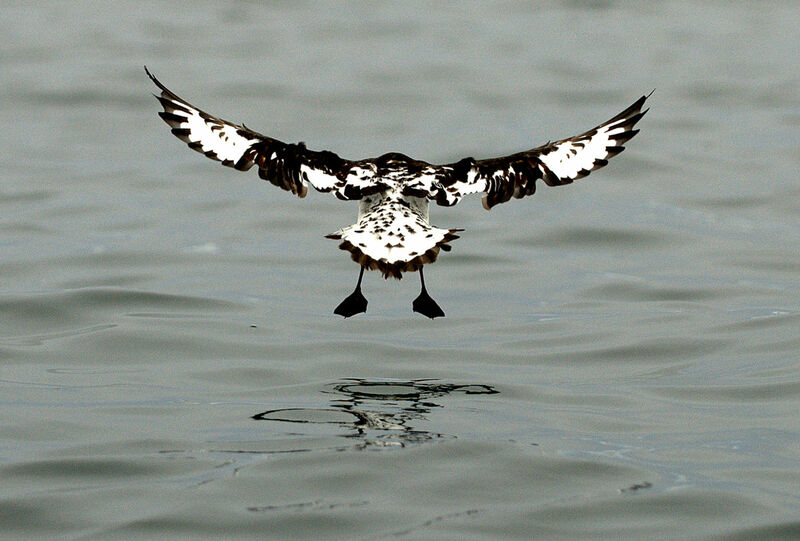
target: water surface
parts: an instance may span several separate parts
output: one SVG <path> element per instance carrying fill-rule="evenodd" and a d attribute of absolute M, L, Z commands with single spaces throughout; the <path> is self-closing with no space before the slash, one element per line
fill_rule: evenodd
<path fill-rule="evenodd" d="M 800 361 L 800 239 L 798 27 L 800 11 L 794 1 L 763 4 L 700 2 L 445 3 L 240 3 L 119 3 L 104 11 L 89 3 L 3 3 L 0 37 L 0 149 L 0 537 L 47 539 L 159 538 L 416 539 L 795 539 L 800 537 Z M 249 174 L 228 170 L 186 149 L 159 120 L 144 63 L 175 92 L 213 113 L 286 141 L 299 141 L 355 159 L 396 150 L 434 163 L 507 154 L 580 132 L 612 116 L 655 87 L 640 133 L 608 167 L 577 183 L 484 211 L 477 198 L 431 212 L 435 225 L 467 229 L 426 273 L 427 286 L 448 316 L 432 322 L 410 311 L 419 286 L 413 275 L 399 282 L 366 275 L 367 314 L 343 321 L 330 312 L 355 284 L 358 268 L 324 235 L 352 222 L 356 208 L 319 193 L 300 201 Z"/>

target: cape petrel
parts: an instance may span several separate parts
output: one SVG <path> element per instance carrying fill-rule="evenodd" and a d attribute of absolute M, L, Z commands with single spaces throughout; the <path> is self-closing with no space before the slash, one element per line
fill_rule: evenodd
<path fill-rule="evenodd" d="M 244 171 L 256 165 L 261 178 L 300 197 L 306 197 L 309 183 L 316 191 L 331 192 L 340 200 L 357 200 L 359 205 L 357 222 L 326 236 L 340 241 L 339 247 L 350 252 L 352 259 L 361 266 L 355 291 L 337 306 L 333 312 L 346 318 L 366 311 L 367 301 L 360 289 L 365 269 L 380 271 L 385 278 L 401 278 L 403 272 L 419 272 L 422 292 L 412 303 L 413 310 L 430 318 L 441 317 L 445 314 L 424 288 L 423 266 L 436 260 L 440 250 L 450 251 L 449 243 L 458 238 L 459 228 L 444 229 L 432 226 L 429 221 L 429 205 L 431 201 L 443 206 L 453 206 L 468 194 L 482 193 L 483 207 L 488 210 L 496 204 L 534 194 L 537 179 L 549 186 L 566 185 L 607 164 L 609 158 L 623 151 L 623 144 L 639 132 L 634 126 L 648 110 L 641 110 L 648 96 L 644 96 L 613 118 L 582 134 L 504 157 L 479 160 L 468 158 L 449 164 L 435 165 L 397 153 L 388 153 L 378 157 L 354 161 L 343 159 L 333 152 L 308 150 L 304 143 L 291 144 L 267 137 L 241 124 L 234 124 L 200 110 L 166 88 L 145 67 L 145 71 L 162 92 L 156 96 L 164 110 L 158 114 L 171 128 L 172 134 L 187 143 L 189 147 L 227 166 Z"/>

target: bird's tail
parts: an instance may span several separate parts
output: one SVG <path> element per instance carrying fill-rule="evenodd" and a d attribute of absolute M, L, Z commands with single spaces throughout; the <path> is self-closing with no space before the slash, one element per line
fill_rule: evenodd
<path fill-rule="evenodd" d="M 362 215 L 357 222 L 325 237 L 341 241 L 339 248 L 350 252 L 353 260 L 368 269 L 381 271 L 385 278 L 393 277 L 400 280 L 403 272 L 413 272 L 419 270 L 423 265 L 434 262 L 437 258 L 440 250 L 450 251 L 449 242 L 460 237 L 456 233 L 463 229 L 443 229 L 432 226 L 420 215 L 412 210 L 400 200 L 386 200 Z"/>

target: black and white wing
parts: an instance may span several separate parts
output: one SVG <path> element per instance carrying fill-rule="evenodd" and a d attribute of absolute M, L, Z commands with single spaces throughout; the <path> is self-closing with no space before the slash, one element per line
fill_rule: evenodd
<path fill-rule="evenodd" d="M 172 129 L 172 134 L 187 143 L 190 148 L 229 167 L 245 171 L 257 164 L 260 177 L 283 189 L 302 197 L 307 194 L 309 184 L 320 192 L 332 192 L 341 199 L 358 199 L 383 188 L 382 184 L 374 182 L 375 169 L 368 163 L 348 161 L 329 151 L 314 151 L 307 149 L 303 143 L 289 144 L 267 137 L 242 125 L 232 123 L 206 113 L 181 98 L 168 89 L 145 68 L 146 73 L 162 92 L 155 96 L 165 109 L 158 114 Z"/>
<path fill-rule="evenodd" d="M 483 206 L 487 209 L 514 198 L 521 198 L 535 193 L 535 182 L 540 179 L 550 186 L 568 184 L 607 164 L 609 158 L 624 151 L 623 144 L 637 134 L 639 130 L 633 128 L 647 111 L 641 109 L 649 95 L 642 97 L 621 113 L 593 129 L 571 138 L 549 143 L 533 149 L 504 157 L 484 160 L 465 159 L 453 164 L 435 167 L 436 172 L 428 176 L 427 196 L 441 205 L 450 206 L 459 202 L 465 195 L 484 192 Z"/>

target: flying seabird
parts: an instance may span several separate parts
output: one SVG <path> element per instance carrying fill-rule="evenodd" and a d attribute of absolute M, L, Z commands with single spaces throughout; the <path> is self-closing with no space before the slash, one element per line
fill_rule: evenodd
<path fill-rule="evenodd" d="M 263 135 L 241 124 L 234 124 L 200 110 L 166 88 L 145 68 L 146 73 L 162 92 L 156 96 L 164 110 L 158 114 L 171 128 L 172 134 L 187 143 L 189 147 L 227 166 L 244 171 L 256 165 L 261 178 L 302 198 L 307 195 L 309 183 L 316 191 L 331 192 L 339 199 L 359 201 L 357 222 L 325 236 L 340 241 L 339 247 L 350 252 L 352 259 L 361 266 L 355 291 L 337 306 L 333 312 L 346 318 L 366 311 L 367 301 L 360 289 L 365 269 L 380 271 L 385 278 L 401 278 L 404 272 L 419 272 L 422 292 L 412 303 L 413 310 L 430 318 L 443 317 L 444 313 L 425 288 L 423 266 L 436 260 L 440 250 L 450 251 L 449 243 L 458 238 L 459 228 L 442 229 L 429 224 L 429 205 L 431 201 L 443 206 L 452 206 L 468 195 L 481 192 L 483 207 L 488 210 L 500 203 L 534 194 L 537 179 L 551 187 L 568 184 L 607 164 L 609 158 L 624 151 L 623 145 L 639 132 L 634 127 L 647 111 L 641 109 L 649 95 L 644 96 L 613 118 L 582 134 L 504 157 L 479 160 L 470 157 L 446 165 L 435 165 L 397 153 L 388 153 L 378 157 L 354 161 L 343 159 L 333 152 L 308 150 L 304 143 L 285 143 Z"/>

